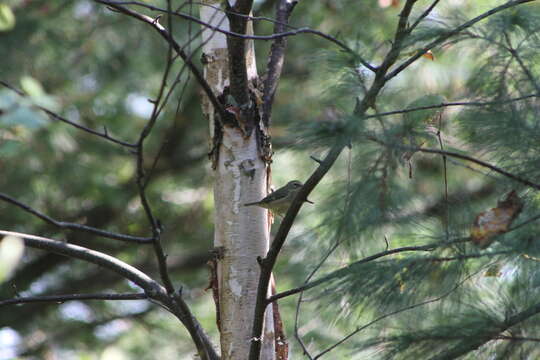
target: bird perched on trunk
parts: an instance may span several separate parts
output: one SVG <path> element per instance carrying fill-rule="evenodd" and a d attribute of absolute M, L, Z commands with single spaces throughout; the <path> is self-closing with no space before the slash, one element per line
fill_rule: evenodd
<path fill-rule="evenodd" d="M 278 189 L 267 196 L 261 200 L 256 202 L 248 203 L 244 204 L 244 206 L 257 206 L 265 208 L 271 210 L 275 214 L 281 216 L 285 215 L 287 211 L 299 190 L 302 188 L 303 184 L 297 180 L 293 180 L 288 183 L 284 186 Z M 314 203 L 306 199 L 307 203 L 308 202 L 312 204 Z"/>

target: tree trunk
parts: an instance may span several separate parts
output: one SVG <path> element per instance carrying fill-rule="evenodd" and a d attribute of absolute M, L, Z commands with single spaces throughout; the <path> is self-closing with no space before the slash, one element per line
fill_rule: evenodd
<path fill-rule="evenodd" d="M 247 359 L 251 341 L 261 341 L 261 339 L 250 339 L 260 269 L 256 258 L 265 256 L 269 247 L 269 236 L 268 215 L 266 210 L 258 207 L 244 207 L 244 203 L 260 200 L 267 194 L 267 177 L 268 165 L 262 160 L 260 142 L 256 140 L 260 133 L 262 124 L 252 124 L 247 129 L 219 119 L 208 99 L 203 100 L 203 110 L 209 122 L 212 165 L 215 171 L 214 199 L 215 205 L 215 229 L 214 244 L 216 249 L 217 287 L 217 301 L 218 321 L 221 337 L 221 355 L 223 360 L 238 360 Z M 229 78 L 229 63 L 226 36 L 207 28 L 203 32 L 203 60 L 205 64 L 204 75 L 217 97 L 225 103 Z M 265 316 L 265 327 L 261 359 L 270 360 L 275 358 L 272 310 L 270 306 Z M 204 5 L 200 8 L 201 20 L 228 31 L 229 24 L 223 12 Z M 257 75 L 252 41 L 247 44 L 246 60 L 249 79 L 256 79 Z M 205 0 L 204 4 L 220 7 L 220 0 Z M 233 106 L 228 110 L 234 112 Z"/>

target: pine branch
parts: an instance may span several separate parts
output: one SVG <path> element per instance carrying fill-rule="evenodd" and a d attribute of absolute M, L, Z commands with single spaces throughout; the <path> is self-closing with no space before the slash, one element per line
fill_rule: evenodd
<path fill-rule="evenodd" d="M 464 340 L 453 348 L 448 350 L 443 354 L 432 357 L 429 360 L 450 360 L 455 359 L 471 352 L 477 349 L 481 346 L 489 342 L 498 338 L 500 334 L 514 326 L 535 316 L 540 312 L 540 303 L 538 303 L 510 317 L 503 321 L 497 329 L 484 333 L 480 333 L 475 336 L 471 336 Z"/>
<path fill-rule="evenodd" d="M 362 326 L 357 327 L 354 331 L 345 336 L 334 344 L 321 352 L 312 359 L 315 360 L 323 356 L 331 351 L 351 338 L 374 324 L 379 322 L 385 319 L 404 312 L 420 307 L 438 302 L 442 300 L 447 297 L 455 291 L 467 281 L 477 274 L 476 273 L 466 277 L 448 291 L 441 295 L 437 297 L 418 303 L 408 306 L 402 308 L 380 316 L 373 320 Z"/>
<path fill-rule="evenodd" d="M 458 34 L 464 30 L 493 15 L 504 10 L 526 3 L 532 2 L 537 0 L 514 0 L 494 8 L 452 29 L 441 35 L 437 38 L 421 49 L 414 55 L 402 63 L 395 69 L 386 76 L 388 80 L 396 76 L 414 62 L 424 55 L 427 51 L 432 49 L 441 44 L 453 36 Z"/>
<path fill-rule="evenodd" d="M 465 101 L 449 102 L 405 109 L 367 115 L 364 117 L 365 119 L 381 117 L 393 115 L 404 114 L 418 111 L 441 108 L 459 106 L 465 106 L 480 107 L 494 105 L 498 105 L 510 103 L 540 97 L 540 93 L 535 93 L 514 98 L 501 100 L 481 102 L 469 102 Z"/>
<path fill-rule="evenodd" d="M 508 46 L 507 49 L 515 60 L 516 60 L 522 70 L 526 76 L 537 92 L 540 92 L 540 86 L 528 67 L 525 64 L 522 58 L 519 54 L 517 50 L 512 45 L 507 33 L 504 33 L 505 38 Z"/>
<path fill-rule="evenodd" d="M 299 211 L 308 195 L 329 171 L 347 143 L 338 141 L 331 149 L 297 194 L 290 206 L 276 234 L 266 257 L 260 260 L 261 270 L 258 286 L 252 335 L 252 339 L 259 339 L 263 328 L 264 314 L 266 308 L 269 303 L 267 297 L 267 291 L 272 271 L 278 256 Z M 401 44 L 407 35 L 406 27 L 409 15 L 416 0 L 407 0 L 401 13 L 399 22 L 396 31 L 393 46 L 385 57 L 381 66 L 376 69 L 376 75 L 371 87 L 362 100 L 358 102 L 354 110 L 356 116 L 363 116 L 368 109 L 374 105 L 377 97 L 387 81 L 386 72 L 398 58 L 401 51 Z M 261 341 L 252 341 L 248 360 L 259 360 Z"/>
<path fill-rule="evenodd" d="M 478 159 L 465 155 L 458 153 L 453 152 L 434 149 L 418 148 L 407 148 L 407 149 L 420 152 L 444 155 L 465 160 L 473 162 L 479 165 L 487 168 L 504 176 L 514 180 L 537 190 L 540 190 L 540 184 L 537 184 L 506 171 L 495 166 Z"/>
<path fill-rule="evenodd" d="M 411 246 L 398 248 L 385 251 L 372 255 L 352 263 L 346 267 L 329 274 L 321 278 L 308 283 L 302 286 L 278 293 L 268 298 L 269 303 L 304 291 L 313 288 L 326 282 L 345 272 L 352 267 L 375 260 L 379 258 L 398 253 L 407 252 L 427 251 L 431 251 L 443 245 L 448 245 L 448 243 L 438 243 L 436 244 L 430 244 L 422 246 Z"/>

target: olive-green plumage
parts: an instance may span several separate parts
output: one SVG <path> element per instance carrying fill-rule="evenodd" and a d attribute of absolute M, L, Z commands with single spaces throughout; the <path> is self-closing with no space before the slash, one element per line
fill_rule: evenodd
<path fill-rule="evenodd" d="M 257 202 L 247 203 L 243 206 L 257 206 L 265 208 L 271 210 L 275 214 L 281 216 L 285 214 L 290 206 L 296 195 L 303 185 L 299 180 L 293 180 L 288 183 L 284 186 L 278 189 L 267 196 L 261 200 Z M 311 203 L 308 199 L 307 201 Z"/>

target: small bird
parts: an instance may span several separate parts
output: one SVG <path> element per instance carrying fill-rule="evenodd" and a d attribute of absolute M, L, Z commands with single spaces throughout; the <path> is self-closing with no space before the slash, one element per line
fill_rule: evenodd
<path fill-rule="evenodd" d="M 278 189 L 267 196 L 261 200 L 256 202 L 248 203 L 244 204 L 244 206 L 254 206 L 254 205 L 268 209 L 272 211 L 275 215 L 283 216 L 287 211 L 299 190 L 302 188 L 303 184 L 297 180 L 293 180 L 288 183 L 284 186 Z M 312 204 L 314 203 L 306 199 L 306 201 Z"/>

